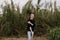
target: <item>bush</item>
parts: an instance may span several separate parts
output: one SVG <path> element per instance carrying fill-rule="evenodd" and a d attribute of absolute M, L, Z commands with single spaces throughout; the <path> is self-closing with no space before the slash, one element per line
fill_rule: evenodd
<path fill-rule="evenodd" d="M 50 31 L 48 34 L 48 39 L 51 40 L 60 40 L 60 28 L 55 28 L 51 30 Z"/>

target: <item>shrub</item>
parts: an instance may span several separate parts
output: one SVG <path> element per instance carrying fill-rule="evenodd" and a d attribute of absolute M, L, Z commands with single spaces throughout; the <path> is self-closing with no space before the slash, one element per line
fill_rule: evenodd
<path fill-rule="evenodd" d="M 55 28 L 51 30 L 50 31 L 48 34 L 48 39 L 51 40 L 60 40 L 60 28 Z"/>

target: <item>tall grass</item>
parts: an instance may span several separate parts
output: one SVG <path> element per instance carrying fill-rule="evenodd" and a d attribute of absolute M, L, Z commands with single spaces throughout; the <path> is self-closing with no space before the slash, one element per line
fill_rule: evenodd
<path fill-rule="evenodd" d="M 3 36 L 16 36 L 21 35 L 19 36 L 26 35 L 27 29 L 26 31 L 27 26 L 27 22 L 26 24 L 28 17 L 29 19 L 29 16 L 32 10 L 33 12 L 34 10 L 35 18 L 35 24 L 36 22 L 35 30 L 35 34 L 36 36 L 40 36 L 45 34 L 49 31 L 48 30 L 52 28 L 52 29 L 58 26 L 60 26 L 60 13 L 57 8 L 56 3 L 55 1 L 54 4 L 54 13 L 52 10 L 52 4 L 50 1 L 49 5 L 46 6 L 49 8 L 51 8 L 51 10 L 45 9 L 40 9 L 44 4 L 43 2 L 40 6 L 41 0 L 38 0 L 36 8 L 31 4 L 32 0 L 27 2 L 27 4 L 23 7 L 22 12 L 23 13 L 20 13 L 19 4 L 16 9 L 18 10 L 15 10 L 14 4 L 13 0 L 11 0 L 11 5 L 7 3 L 2 9 L 3 9 L 3 13 L 1 17 L 0 15 L 0 35 Z"/>

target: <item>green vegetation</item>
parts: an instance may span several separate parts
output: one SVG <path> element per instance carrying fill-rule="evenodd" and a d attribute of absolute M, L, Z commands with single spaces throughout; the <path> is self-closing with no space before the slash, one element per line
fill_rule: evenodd
<path fill-rule="evenodd" d="M 10 4 L 6 3 L 6 5 L 4 7 L 1 8 L 3 9 L 3 14 L 2 15 L 0 15 L 0 36 L 23 36 L 23 35 L 26 35 L 27 30 L 26 30 L 26 25 L 28 24 L 26 23 L 28 18 L 29 18 L 29 15 L 31 11 L 34 11 L 34 14 L 35 14 L 36 27 L 35 27 L 35 36 L 40 36 L 45 34 L 46 35 L 49 34 L 50 36 L 53 37 L 53 35 L 55 35 L 55 31 L 56 31 L 56 34 L 57 36 L 55 38 L 57 38 L 57 40 L 59 39 L 57 37 L 58 36 L 60 38 L 59 36 L 60 36 L 58 33 L 58 32 L 60 32 L 59 29 L 60 28 L 60 11 L 57 9 L 57 6 L 56 6 L 56 1 L 54 2 L 54 9 L 52 8 L 52 2 L 49 3 L 45 3 L 45 6 L 44 7 L 45 7 L 45 9 L 41 9 L 41 7 L 44 5 L 44 3 L 40 4 L 41 3 L 41 0 L 38 0 L 37 5 L 36 5 L 36 8 L 31 4 L 32 0 L 31 1 L 29 1 L 25 4 L 25 6 L 23 7 L 23 9 L 22 9 L 22 13 L 20 13 L 19 5 L 15 9 L 13 1 L 11 0 L 11 5 Z M 55 40 L 51 38 L 51 40 Z M 47 9 L 47 6 L 49 9 Z M 50 11 L 49 9 L 51 9 Z M 56 27 L 58 28 L 56 29 Z M 16 10 L 16 9 L 18 9 Z M 53 10 L 55 10 L 53 11 Z M 56 30 L 55 30 L 56 29 Z M 50 32 L 51 31 L 51 32 Z M 58 34 L 58 35 L 57 34 Z M 51 35 L 52 35 L 52 36 Z"/>
<path fill-rule="evenodd" d="M 60 40 L 60 28 L 53 28 L 55 29 L 51 29 L 48 35 L 48 39 L 51 40 Z"/>

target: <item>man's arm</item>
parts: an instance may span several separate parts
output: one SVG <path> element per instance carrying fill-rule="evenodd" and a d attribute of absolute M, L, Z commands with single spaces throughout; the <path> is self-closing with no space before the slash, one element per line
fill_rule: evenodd
<path fill-rule="evenodd" d="M 30 26 L 30 30 L 32 33 L 32 28 Z"/>
<path fill-rule="evenodd" d="M 33 24 L 29 21 L 28 20 L 28 24 L 31 24 L 33 27 Z"/>

